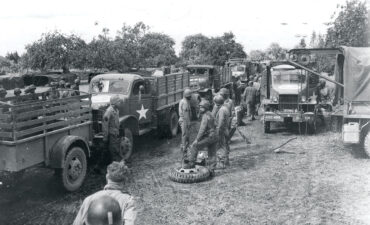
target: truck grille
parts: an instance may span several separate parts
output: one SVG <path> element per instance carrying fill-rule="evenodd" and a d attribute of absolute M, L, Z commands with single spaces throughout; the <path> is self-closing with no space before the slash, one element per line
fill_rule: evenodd
<path fill-rule="evenodd" d="M 279 95 L 279 110 L 281 111 L 294 110 L 298 110 L 298 95 Z"/>
<path fill-rule="evenodd" d="M 104 110 L 92 110 L 93 126 L 93 127 L 95 134 L 101 133 L 102 131 L 102 124 L 101 124 L 104 112 Z"/>

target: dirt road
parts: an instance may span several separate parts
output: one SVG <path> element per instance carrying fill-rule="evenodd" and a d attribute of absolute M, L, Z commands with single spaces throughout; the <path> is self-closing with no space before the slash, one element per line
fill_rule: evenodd
<path fill-rule="evenodd" d="M 178 147 L 180 137 L 170 140 L 157 140 L 150 134 L 137 140 L 138 146 L 132 160 L 134 179 L 128 186 L 128 190 L 137 197 L 138 209 L 138 224 L 306 224 L 370 224 L 370 161 L 359 149 L 342 145 L 339 134 L 322 132 L 313 136 L 300 135 L 293 131 L 278 129 L 279 133 L 263 134 L 261 121 L 256 121 L 241 129 L 252 141 L 253 145 L 246 145 L 237 133 L 233 139 L 231 146 L 231 167 L 223 171 L 218 171 L 214 179 L 196 184 L 181 184 L 172 182 L 168 178 L 169 170 L 179 162 L 180 158 Z M 75 193 L 65 193 L 59 189 L 51 171 L 43 169 L 34 169 L 27 172 L 24 178 L 17 187 L 0 189 L 0 224 L 71 224 L 82 200 L 88 195 L 104 186 L 104 176 L 90 173 L 82 189 Z M 280 149 L 284 153 L 276 153 L 270 150 L 293 137 L 299 137 Z"/>

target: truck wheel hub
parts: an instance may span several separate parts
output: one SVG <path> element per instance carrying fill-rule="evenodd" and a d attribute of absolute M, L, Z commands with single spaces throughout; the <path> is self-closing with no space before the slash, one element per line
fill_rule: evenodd
<path fill-rule="evenodd" d="M 78 158 L 74 158 L 73 161 L 72 159 L 69 165 L 68 173 L 69 177 L 73 179 L 74 180 L 76 180 L 80 175 L 82 171 L 82 164 Z"/>

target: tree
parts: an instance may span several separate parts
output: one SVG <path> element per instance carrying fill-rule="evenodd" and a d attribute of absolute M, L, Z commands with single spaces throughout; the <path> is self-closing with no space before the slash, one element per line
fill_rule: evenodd
<path fill-rule="evenodd" d="M 188 36 L 185 39 L 182 43 L 182 50 L 180 56 L 184 64 L 210 64 L 223 66 L 228 59 L 237 57 L 240 58 L 245 58 L 246 54 L 243 49 L 243 46 L 235 41 L 235 36 L 232 32 L 228 32 L 223 34 L 223 36 L 209 38 L 201 34 L 199 34 Z"/>
<path fill-rule="evenodd" d="M 8 53 L 7 54 L 5 58 L 9 60 L 14 62 L 16 64 L 19 62 L 20 58 L 20 56 L 19 56 L 17 51 Z"/>
<path fill-rule="evenodd" d="M 139 53 L 141 60 L 141 66 L 148 67 L 158 67 L 162 65 L 170 65 L 175 63 L 177 59 L 174 48 L 175 42 L 172 38 L 167 35 L 159 33 L 146 33 L 140 40 L 140 44 Z"/>
<path fill-rule="evenodd" d="M 33 69 L 38 69 L 42 70 L 51 69 L 62 69 L 64 73 L 68 73 L 71 66 L 83 66 L 83 65 L 75 62 L 80 62 L 80 51 L 86 47 L 86 43 L 79 37 L 73 34 L 71 35 L 66 35 L 55 31 L 55 32 L 43 34 L 42 38 L 29 45 L 26 46 L 26 53 L 25 57 L 27 66 Z"/>
<path fill-rule="evenodd" d="M 251 51 L 250 51 L 249 55 L 249 59 L 250 59 L 254 61 L 261 61 L 266 59 L 266 53 L 264 51 L 260 50 L 253 50 Z"/>
<path fill-rule="evenodd" d="M 277 43 L 271 43 L 269 47 L 266 50 L 266 58 L 270 60 L 284 60 L 286 57 L 287 50 L 283 48 Z"/>
<path fill-rule="evenodd" d="M 366 3 L 356 0 L 346 1 L 346 4 L 340 7 L 341 10 L 338 15 L 333 22 L 330 23 L 331 26 L 327 29 L 326 43 L 326 47 L 338 47 L 344 45 L 346 46 L 361 47 L 369 46 L 369 32 L 368 28 L 369 24 Z"/>
<path fill-rule="evenodd" d="M 210 40 L 209 38 L 201 34 L 197 34 L 193 35 L 190 35 L 185 37 L 184 41 L 182 43 L 182 48 L 180 53 L 180 57 L 183 63 L 186 64 L 209 64 L 211 60 L 208 55 L 207 52 L 209 48 Z"/>

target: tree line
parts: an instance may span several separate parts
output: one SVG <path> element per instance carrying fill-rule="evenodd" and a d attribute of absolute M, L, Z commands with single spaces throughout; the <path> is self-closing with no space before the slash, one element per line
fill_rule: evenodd
<path fill-rule="evenodd" d="M 66 74 L 71 68 L 80 69 L 90 69 L 97 70 L 104 69 L 125 72 L 133 68 L 145 68 L 172 65 L 202 64 L 223 65 L 230 58 L 247 58 L 253 60 L 285 60 L 287 51 L 277 43 L 272 43 L 266 50 L 253 50 L 247 55 L 242 45 L 236 41 L 235 35 L 231 32 L 225 32 L 222 36 L 210 37 L 201 34 L 187 35 L 183 41 L 179 57 L 175 53 L 175 41 L 169 35 L 151 31 L 149 26 L 140 21 L 132 26 L 124 24 L 113 38 L 108 28 L 104 28 L 100 34 L 88 43 L 76 34 L 65 34 L 58 31 L 49 32 L 42 35 L 40 39 L 26 45 L 26 52 L 21 56 L 16 52 L 10 52 L 4 57 L 0 57 L 0 73 L 5 67 L 9 71 L 18 71 L 22 69 L 28 69 L 44 71 L 62 69 Z M 327 33 L 319 34 L 314 31 L 311 35 L 309 45 L 307 45 L 305 39 L 301 39 L 296 47 L 303 48 L 308 46 L 314 48 L 347 46 L 360 47 L 369 46 L 369 18 L 365 2 L 357 0 L 351 0 L 338 7 L 338 12 L 332 15 L 332 22 L 328 23 Z"/>

